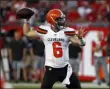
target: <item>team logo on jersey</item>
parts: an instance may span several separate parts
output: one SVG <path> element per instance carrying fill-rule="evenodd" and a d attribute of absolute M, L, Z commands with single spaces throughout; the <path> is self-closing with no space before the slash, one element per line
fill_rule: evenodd
<path fill-rule="evenodd" d="M 60 41 L 64 42 L 64 39 L 62 38 L 49 38 L 46 40 L 51 41 Z"/>

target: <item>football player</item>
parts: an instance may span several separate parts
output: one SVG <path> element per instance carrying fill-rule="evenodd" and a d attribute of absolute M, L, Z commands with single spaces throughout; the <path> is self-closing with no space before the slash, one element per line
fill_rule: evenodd
<path fill-rule="evenodd" d="M 85 33 L 84 29 L 79 29 L 77 33 L 73 28 L 67 27 L 67 25 L 66 21 L 65 16 L 61 10 L 57 9 L 53 9 L 49 11 L 46 16 L 46 19 L 49 24 L 50 25 L 42 25 L 37 28 L 38 29 L 31 30 L 27 20 L 25 20 L 25 22 L 23 26 L 23 31 L 24 35 L 28 36 L 29 37 L 40 37 L 44 43 L 45 45 L 45 67 L 46 69 L 43 80 L 41 87 L 41 89 L 52 89 L 52 87 L 56 81 L 60 81 L 63 84 L 69 89 L 81 89 L 81 86 L 79 81 L 77 77 L 73 72 L 72 74 L 72 70 L 68 60 L 69 60 L 68 51 L 68 46 L 71 40 L 72 43 L 77 43 L 78 45 L 85 46 L 85 42 L 83 38 L 83 34 Z"/>

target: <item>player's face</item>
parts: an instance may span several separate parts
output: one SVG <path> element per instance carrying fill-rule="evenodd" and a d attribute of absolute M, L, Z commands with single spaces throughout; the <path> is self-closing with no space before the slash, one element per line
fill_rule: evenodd
<path fill-rule="evenodd" d="M 57 18 L 56 20 L 57 24 L 56 22 L 56 29 L 57 27 L 59 31 L 60 30 L 63 29 L 66 25 L 66 21 L 65 17 L 59 17 L 61 18 Z"/>
<path fill-rule="evenodd" d="M 60 18 L 62 17 L 56 19 L 58 25 L 60 26 L 64 26 L 66 22 L 66 21 L 65 17 Z"/>

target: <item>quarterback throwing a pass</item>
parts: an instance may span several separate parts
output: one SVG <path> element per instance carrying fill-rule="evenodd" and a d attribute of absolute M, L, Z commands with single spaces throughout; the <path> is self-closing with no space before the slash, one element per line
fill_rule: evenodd
<path fill-rule="evenodd" d="M 69 89 L 81 89 L 81 86 L 79 81 L 77 77 L 72 71 L 71 67 L 69 63 L 68 48 L 68 46 L 70 42 L 80 44 L 78 45 L 84 46 L 85 44 L 85 43 L 82 37 L 84 33 L 85 33 L 83 29 L 79 29 L 77 33 L 76 32 L 73 28 L 67 27 L 66 24 L 65 16 L 62 12 L 61 10 L 57 9 L 51 9 L 47 14 L 46 18 L 47 22 L 51 25 L 43 25 L 39 26 L 39 28 L 32 30 L 31 31 L 29 25 L 26 20 L 23 26 L 23 30 L 24 34 L 25 35 L 29 37 L 37 37 L 39 36 L 41 38 L 45 45 L 45 66 L 46 70 L 44 76 L 43 81 L 41 85 L 41 89 L 52 89 L 53 86 L 55 82 L 59 81 L 63 84 Z"/>

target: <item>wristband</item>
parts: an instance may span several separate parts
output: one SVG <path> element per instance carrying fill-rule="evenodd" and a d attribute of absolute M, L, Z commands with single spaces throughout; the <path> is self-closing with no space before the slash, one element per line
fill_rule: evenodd
<path fill-rule="evenodd" d="M 80 43 L 81 46 L 85 46 L 85 42 L 83 38 L 79 38 L 81 45 Z"/>
<path fill-rule="evenodd" d="M 78 39 L 82 39 L 82 36 L 78 36 L 77 34 Z"/>
<path fill-rule="evenodd" d="M 79 36 L 78 38 L 81 39 L 83 38 Z"/>
<path fill-rule="evenodd" d="M 24 23 L 29 24 L 28 20 L 26 19 L 24 19 Z"/>

